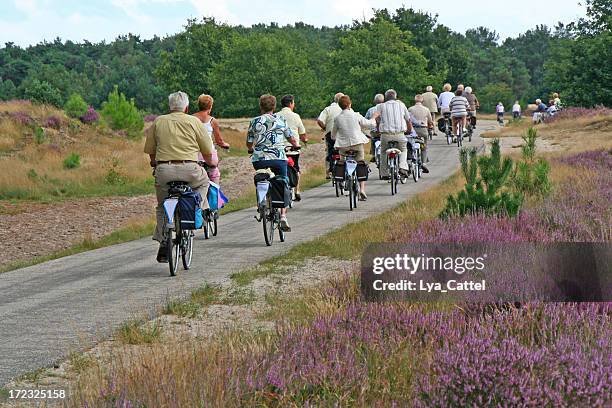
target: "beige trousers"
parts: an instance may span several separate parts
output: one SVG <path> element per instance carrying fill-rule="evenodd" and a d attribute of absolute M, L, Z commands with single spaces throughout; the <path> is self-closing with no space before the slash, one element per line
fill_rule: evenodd
<path fill-rule="evenodd" d="M 352 145 L 347 147 L 339 147 L 338 149 L 340 154 L 344 157 L 347 151 L 353 150 L 357 153 L 355 159 L 357 161 L 362 161 L 365 159 L 364 148 L 364 144 L 360 144 L 356 145 Z"/>
<path fill-rule="evenodd" d="M 386 156 L 386 151 L 388 148 L 388 143 L 392 141 L 398 142 L 397 147 L 401 152 L 399 159 L 399 168 L 408 171 L 407 158 L 407 143 L 406 136 L 402 132 L 398 133 L 381 133 L 381 151 L 380 170 L 380 174 L 383 178 L 389 176 L 387 159 Z"/>
<path fill-rule="evenodd" d="M 167 163 L 158 165 L 155 170 L 155 182 L 157 202 L 156 213 L 156 218 L 157 224 L 153 239 L 159 242 L 161 242 L 163 236 L 164 216 L 163 202 L 167 197 L 169 188 L 168 183 L 172 181 L 182 181 L 187 182 L 194 191 L 198 191 L 202 196 L 202 209 L 208 208 L 207 193 L 209 185 L 209 180 L 205 169 L 196 163 L 183 163 L 175 164 Z"/>

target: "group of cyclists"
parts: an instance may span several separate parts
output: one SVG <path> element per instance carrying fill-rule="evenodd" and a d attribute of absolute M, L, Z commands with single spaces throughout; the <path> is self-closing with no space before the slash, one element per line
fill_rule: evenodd
<path fill-rule="evenodd" d="M 344 157 L 349 151 L 357 162 L 365 164 L 365 145 L 371 142 L 372 146 L 378 141 L 383 152 L 391 145 L 399 149 L 399 172 L 407 178 L 409 171 L 408 135 L 419 140 L 422 150 L 422 171 L 427 174 L 427 146 L 428 134 L 436 135 L 434 123 L 438 114 L 450 113 L 455 134 L 466 128 L 468 115 L 474 117 L 480 103 L 471 88 L 459 84 L 454 93 L 450 84 L 445 84 L 439 97 L 429 85 L 423 94 L 417 94 L 409 109 L 399 98 L 396 91 L 392 89 L 374 96 L 374 104 L 364 116 L 353 110 L 350 96 L 340 93 L 335 95 L 332 103 L 323 109 L 316 121 L 324 133 L 328 178 L 331 177 L 334 152 Z M 168 182 L 183 181 L 206 198 L 210 180 L 219 183 L 218 158 L 215 145 L 226 149 L 230 146 L 222 138 L 218 121 L 211 114 L 214 101 L 210 95 L 200 95 L 198 102 L 199 112 L 189 115 L 189 97 L 180 91 L 169 95 L 169 114 L 158 116 L 148 130 L 144 150 L 150 157 L 150 163 L 154 170 L 156 193 L 158 205 L 156 209 L 157 225 L 153 239 L 160 243 L 157 262 L 167 262 L 168 249 L 163 238 L 164 218 L 163 203 L 168 194 Z M 302 200 L 299 185 L 299 142 L 308 143 L 308 137 L 300 115 L 295 112 L 295 97 L 287 94 L 280 99 L 281 109 L 278 113 L 276 96 L 266 94 L 259 98 L 260 115 L 250 121 L 246 137 L 246 143 L 254 170 L 269 169 L 280 179 L 288 180 L 288 164 L 297 171 L 298 180 L 294 195 L 295 202 Z M 280 209 L 279 229 L 284 232 L 291 232 L 287 218 L 288 208 Z M 389 179 L 389 169 L 383 159 L 379 167 L 381 179 Z M 360 179 L 359 200 L 367 200 L 365 181 Z M 203 210 L 209 207 L 205 198 L 201 204 Z"/>

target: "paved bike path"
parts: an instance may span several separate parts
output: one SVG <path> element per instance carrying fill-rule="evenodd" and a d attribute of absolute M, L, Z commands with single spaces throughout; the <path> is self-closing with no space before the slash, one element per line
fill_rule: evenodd
<path fill-rule="evenodd" d="M 37 368 L 49 366 L 75 349 L 83 349 L 121 323 L 139 313 L 155 310 L 169 296 L 187 294 L 205 282 L 218 283 L 228 280 L 230 274 L 287 251 L 295 244 L 311 240 L 343 225 L 384 211 L 444 180 L 459 167 L 457 145 L 448 146 L 440 134 L 430 142 L 430 172 L 416 184 L 410 178 L 406 185 L 400 185 L 398 195 L 391 196 L 389 183 L 378 180 L 378 172 L 374 167 L 367 185 L 368 202 L 359 202 L 356 211 L 349 211 L 348 197 L 336 198 L 333 187 L 328 183 L 303 193 L 303 201 L 295 204 L 288 216 L 293 232 L 287 234 L 287 241 L 281 244 L 276 237 L 272 248 L 265 245 L 261 224 L 254 219 L 254 207 L 222 216 L 219 223 L 219 236 L 205 241 L 200 230 L 194 242 L 194 256 L 191 269 L 187 271 L 180 270 L 177 277 L 169 278 L 168 265 L 155 263 L 157 244 L 148 238 L 91 251 L 0 274 L 0 385 L 5 384 L 12 378 Z M 476 136 L 470 145 L 482 146 L 482 139 Z M 477 131 L 493 127 L 483 123 Z"/>

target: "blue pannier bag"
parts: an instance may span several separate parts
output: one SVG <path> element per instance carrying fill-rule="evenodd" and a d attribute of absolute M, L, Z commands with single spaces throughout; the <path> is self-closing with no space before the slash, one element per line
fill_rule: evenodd
<path fill-rule="evenodd" d="M 200 193 L 196 191 L 188 191 L 181 194 L 178 201 L 181 228 L 185 230 L 202 229 L 203 222 L 203 218 L 201 206 L 202 198 Z"/>

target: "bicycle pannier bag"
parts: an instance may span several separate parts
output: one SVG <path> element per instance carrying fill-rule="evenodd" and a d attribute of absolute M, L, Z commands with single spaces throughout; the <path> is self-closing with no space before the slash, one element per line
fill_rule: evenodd
<path fill-rule="evenodd" d="M 368 164 L 367 164 L 363 162 L 358 162 L 356 170 L 357 180 L 362 181 L 368 180 L 369 168 Z"/>
<path fill-rule="evenodd" d="M 198 229 L 202 227 L 203 221 L 202 211 L 200 206 L 202 201 L 202 198 L 200 193 L 196 191 L 187 191 L 189 192 L 182 193 L 178 201 L 181 229 L 188 230 Z"/>
<path fill-rule="evenodd" d="M 343 180 L 345 175 L 345 162 L 343 161 L 337 161 L 334 167 L 334 178 L 338 180 Z"/>
<path fill-rule="evenodd" d="M 209 187 L 208 191 L 207 196 L 208 203 L 211 210 L 217 210 L 223 208 L 225 204 L 229 202 L 227 198 L 223 193 L 219 185 L 211 181 L 209 183 Z"/>
<path fill-rule="evenodd" d="M 289 187 L 293 188 L 298 186 L 297 185 L 298 179 L 298 174 L 297 170 L 293 167 L 291 166 L 287 166 L 287 172 L 289 183 Z"/>
<path fill-rule="evenodd" d="M 438 119 L 437 123 L 439 131 L 444 132 L 445 132 L 445 119 L 443 118 L 439 118 L 441 119 Z"/>
<path fill-rule="evenodd" d="M 269 180 L 270 184 L 270 193 L 272 206 L 276 208 L 285 208 L 289 206 L 291 198 L 291 192 L 287 182 L 280 177 L 276 177 Z"/>

